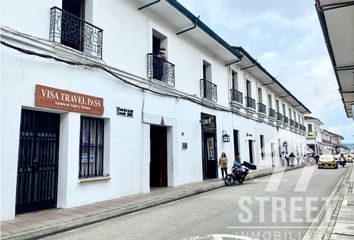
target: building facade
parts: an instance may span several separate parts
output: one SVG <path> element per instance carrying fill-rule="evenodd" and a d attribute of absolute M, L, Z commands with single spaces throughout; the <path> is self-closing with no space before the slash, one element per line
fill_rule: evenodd
<path fill-rule="evenodd" d="M 331 137 L 331 133 L 328 131 L 324 129 L 320 129 L 321 133 L 321 139 L 322 141 L 320 145 L 320 154 L 332 154 Z"/>
<path fill-rule="evenodd" d="M 306 142 L 308 150 L 308 152 L 314 153 L 316 156 L 321 154 L 321 149 L 320 147 L 322 142 L 320 126 L 324 124 L 318 119 L 310 116 L 305 116 L 304 119 L 305 125 L 307 129 L 306 134 Z"/>
<path fill-rule="evenodd" d="M 176 1 L 166 0 L 152 4 L 141 0 L 125 1 L 63 0 L 22 2 L 2 0 L 1 49 L 2 64 L 1 69 L 1 220 L 14 219 L 15 214 L 47 208 L 67 208 L 139 193 L 148 192 L 154 187 L 173 187 L 206 179 L 218 178 L 219 172 L 217 161 L 222 151 L 228 155 L 230 167 L 236 154 L 240 153 L 241 159 L 258 165 L 259 169 L 280 166 L 279 154 L 282 150 L 302 155 L 306 152 L 304 115 L 311 112 L 242 48 L 230 46 L 201 21 Z M 166 50 L 166 59 L 161 58 L 158 53 L 162 47 Z"/>

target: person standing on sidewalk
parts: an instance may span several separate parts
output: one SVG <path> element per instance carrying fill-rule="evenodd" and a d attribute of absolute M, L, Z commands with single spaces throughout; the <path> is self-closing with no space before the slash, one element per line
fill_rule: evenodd
<path fill-rule="evenodd" d="M 222 176 L 223 181 L 224 179 L 224 172 L 226 177 L 227 175 L 228 159 L 225 153 L 223 152 L 222 151 L 221 157 L 219 159 L 219 166 L 221 170 Z"/>

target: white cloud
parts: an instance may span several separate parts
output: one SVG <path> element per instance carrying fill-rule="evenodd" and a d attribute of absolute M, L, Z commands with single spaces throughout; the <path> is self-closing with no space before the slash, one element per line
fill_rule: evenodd
<path fill-rule="evenodd" d="M 345 125 L 341 125 L 333 126 L 327 129 L 330 131 L 338 134 L 344 137 L 344 141 L 342 142 L 354 142 L 354 136 L 353 138 L 354 132 L 354 123 L 352 122 Z"/>

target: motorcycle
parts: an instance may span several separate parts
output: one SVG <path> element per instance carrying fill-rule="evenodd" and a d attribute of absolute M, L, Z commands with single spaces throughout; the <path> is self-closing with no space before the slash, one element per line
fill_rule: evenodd
<path fill-rule="evenodd" d="M 345 167 L 346 163 L 346 160 L 342 159 L 339 160 L 339 165 L 342 165 L 340 166 Z"/>
<path fill-rule="evenodd" d="M 245 180 L 245 179 L 249 172 L 249 170 L 256 170 L 257 168 L 257 166 L 245 161 L 239 166 L 233 166 L 231 170 L 233 172 L 230 174 L 226 175 L 225 179 L 224 181 L 226 186 L 230 186 L 237 182 L 240 184 L 242 184 Z"/>

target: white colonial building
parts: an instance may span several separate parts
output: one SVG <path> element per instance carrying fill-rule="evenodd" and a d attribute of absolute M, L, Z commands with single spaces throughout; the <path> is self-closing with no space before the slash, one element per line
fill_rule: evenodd
<path fill-rule="evenodd" d="M 32 1 L 2 0 L 1 29 L 1 220 L 14 219 L 15 214 L 47 208 L 67 208 L 149 191 L 153 187 L 172 187 L 219 177 L 217 161 L 222 151 L 227 154 L 231 163 L 238 151 L 242 160 L 253 162 L 259 169 L 280 166 L 279 155 L 282 150 L 303 155 L 306 149 L 304 119 L 303 115 L 311 112 L 241 47 L 232 47 L 175 0 L 150 1 L 142 0 L 68 0 Z M 162 47 L 166 49 L 166 61 L 157 55 Z"/>
<path fill-rule="evenodd" d="M 311 116 L 305 116 L 304 120 L 305 122 L 305 126 L 307 127 L 306 136 L 306 143 L 309 150 L 316 155 L 316 156 L 321 154 L 321 149 L 322 139 L 321 130 L 320 126 L 324 124 L 317 118 L 315 118 Z"/>

